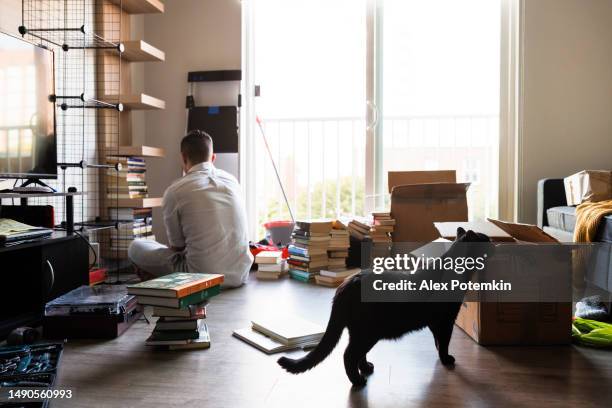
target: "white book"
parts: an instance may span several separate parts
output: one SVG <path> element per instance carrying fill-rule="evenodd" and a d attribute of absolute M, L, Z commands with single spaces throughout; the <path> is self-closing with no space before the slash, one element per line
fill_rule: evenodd
<path fill-rule="evenodd" d="M 234 329 L 233 336 L 262 351 L 267 354 L 271 354 L 294 349 L 304 348 L 303 349 L 315 347 L 319 341 L 314 341 L 291 345 L 285 345 L 262 333 L 256 331 L 249 327 L 235 330 Z"/>
<path fill-rule="evenodd" d="M 252 325 L 253 329 L 268 336 L 277 341 L 285 345 L 294 345 L 299 343 L 319 341 L 325 332 L 324 328 L 319 325 L 295 316 L 290 316 L 274 315 L 259 317 L 252 320 Z"/>
<path fill-rule="evenodd" d="M 320 271 L 320 275 L 334 278 L 345 278 L 352 275 L 360 272 L 361 270 L 358 268 L 354 268 L 350 269 L 345 269 L 337 271 L 322 270 Z"/>

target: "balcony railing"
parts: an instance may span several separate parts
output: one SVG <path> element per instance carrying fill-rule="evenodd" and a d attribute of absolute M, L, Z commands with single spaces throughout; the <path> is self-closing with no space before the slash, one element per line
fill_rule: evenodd
<path fill-rule="evenodd" d="M 364 118 L 352 117 L 330 118 L 295 118 L 267 119 L 262 123 L 294 213 L 299 218 L 339 217 L 346 215 L 364 215 L 366 197 L 365 192 L 365 164 L 373 152 L 366 152 L 366 127 Z M 474 182 L 479 193 L 470 197 L 471 201 L 478 200 L 483 202 L 472 207 L 482 212 L 485 207 L 497 206 L 491 197 L 496 196 L 497 184 L 496 170 L 491 174 L 491 169 L 496 168 L 499 127 L 497 115 L 484 114 L 476 115 L 420 116 L 391 116 L 382 118 L 382 133 L 383 163 L 378 163 L 379 171 L 383 171 L 386 187 L 386 172 L 390 170 L 400 170 L 457 169 L 458 179 Z M 255 170 L 257 175 L 257 199 L 259 224 L 271 218 L 289 218 L 281 192 L 273 175 L 263 143 L 258 136 Z"/>

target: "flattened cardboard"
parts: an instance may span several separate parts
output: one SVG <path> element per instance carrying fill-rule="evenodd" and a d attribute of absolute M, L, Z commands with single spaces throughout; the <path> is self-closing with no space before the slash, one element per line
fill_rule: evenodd
<path fill-rule="evenodd" d="M 388 188 L 390 193 L 392 192 L 393 188 L 401 185 L 433 183 L 456 183 L 456 170 L 437 170 L 435 171 L 392 171 L 388 172 Z"/>
<path fill-rule="evenodd" d="M 559 243 L 559 241 L 545 232 L 537 226 L 529 224 L 513 223 L 487 218 L 487 220 L 506 232 L 516 240 L 520 242 L 539 243 Z"/>
<path fill-rule="evenodd" d="M 468 215 L 466 192 L 469 187 L 469 183 L 434 183 L 426 184 L 401 185 L 393 188 L 391 195 L 391 215 L 396 221 L 393 237 L 393 242 L 427 242 L 432 241 L 440 237 L 438 231 L 434 226 L 434 222 L 453 221 L 467 221 Z"/>
<path fill-rule="evenodd" d="M 605 200 L 612 199 L 612 171 L 608 170 L 584 170 L 568 177 L 564 178 L 564 182 L 567 204 L 571 206 L 578 205 L 584 202 L 597 202 Z"/>
<path fill-rule="evenodd" d="M 458 226 L 466 230 L 470 230 L 487 235 L 493 242 L 515 242 L 514 238 L 506 232 L 491 222 L 483 221 L 471 221 L 469 222 L 435 222 L 434 225 L 439 232 L 440 236 L 453 241 L 456 237 L 456 233 Z"/>

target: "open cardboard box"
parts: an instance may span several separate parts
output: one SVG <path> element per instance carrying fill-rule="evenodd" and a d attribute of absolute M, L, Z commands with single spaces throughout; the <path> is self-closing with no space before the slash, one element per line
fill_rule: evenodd
<path fill-rule="evenodd" d="M 456 175 L 454 170 L 443 170 L 439 171 L 420 171 L 388 172 L 389 190 L 391 194 L 391 215 L 397 221 L 393 235 L 393 241 L 405 243 L 428 242 L 440 237 L 433 223 L 437 221 L 468 221 L 468 210 L 466 193 L 470 183 L 456 183 Z"/>
<path fill-rule="evenodd" d="M 469 297 L 481 299 L 479 302 L 464 302 L 455 323 L 478 343 L 484 345 L 542 345 L 569 344 L 571 339 L 572 302 L 506 302 L 487 297 L 482 293 L 471 293 Z M 496 272 L 512 274 L 521 268 L 525 271 L 543 269 L 541 262 L 549 262 L 551 257 L 540 255 L 560 248 L 553 244 L 562 245 L 535 225 L 511 223 L 489 219 L 490 225 L 483 230 L 482 223 L 462 223 L 462 228 L 480 232 L 495 231 L 494 226 L 511 236 L 512 242 L 505 237 L 493 236 L 492 240 L 497 242 L 495 253 L 487 262 L 496 268 Z M 525 254 L 529 262 L 525 262 L 510 246 L 518 244 L 533 243 L 533 250 Z M 445 238 L 454 239 L 454 234 L 450 233 L 452 227 L 456 231 L 457 223 L 436 223 L 436 227 Z M 546 270 L 557 270 L 561 268 L 571 268 L 571 257 L 568 250 L 568 258 L 560 259 L 555 255 L 557 264 L 553 267 L 549 264 L 545 266 Z M 569 276 L 570 271 L 559 271 L 559 276 Z M 534 282 L 534 291 L 537 291 L 537 284 L 547 284 L 543 282 Z M 528 251 L 527 247 L 521 251 Z"/>

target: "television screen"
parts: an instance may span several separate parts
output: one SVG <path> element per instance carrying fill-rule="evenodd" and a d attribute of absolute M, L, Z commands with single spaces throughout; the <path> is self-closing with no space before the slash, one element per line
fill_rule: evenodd
<path fill-rule="evenodd" d="M 0 32 L 0 178 L 57 178 L 57 165 L 54 103 L 49 100 L 54 91 L 54 61 L 52 52 L 23 40 Z"/>

